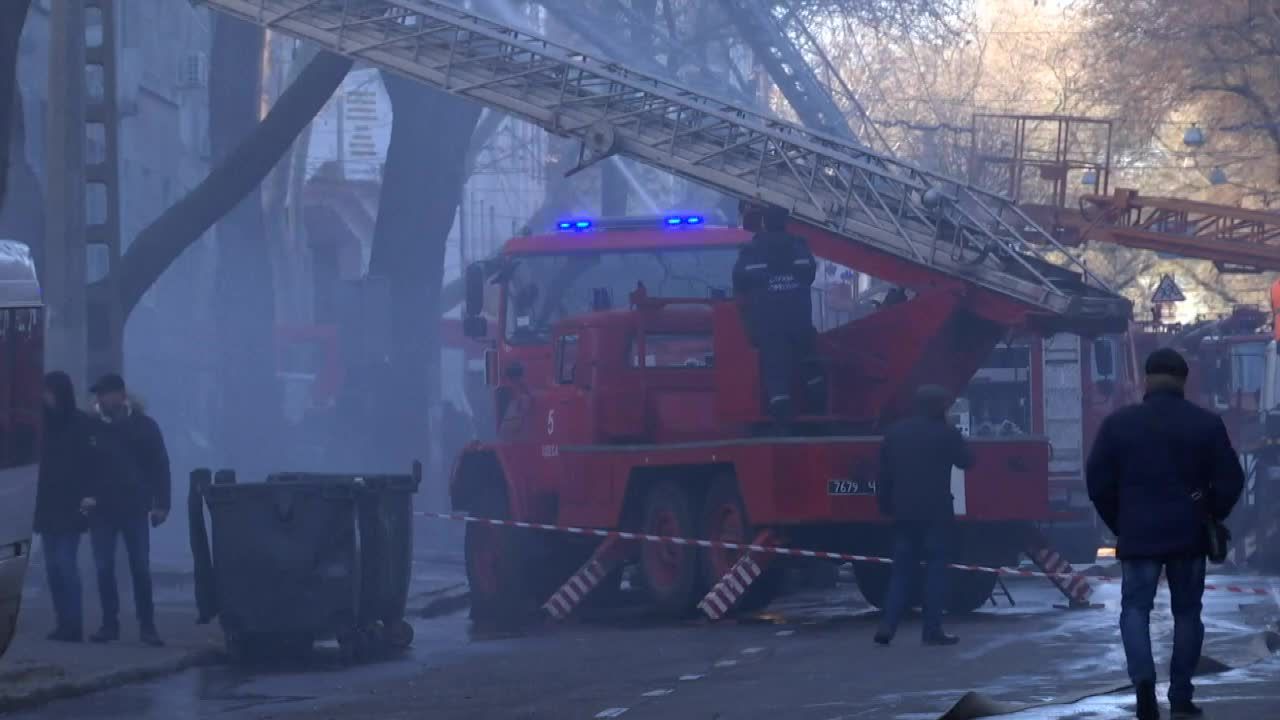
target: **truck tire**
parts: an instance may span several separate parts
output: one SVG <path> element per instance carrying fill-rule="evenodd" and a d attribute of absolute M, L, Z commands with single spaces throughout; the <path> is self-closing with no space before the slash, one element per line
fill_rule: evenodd
<path fill-rule="evenodd" d="M 706 539 L 737 543 L 751 543 L 757 530 L 750 525 L 736 480 L 732 476 L 724 475 L 714 480 L 709 487 L 703 507 L 703 527 Z M 753 582 L 735 607 L 735 611 L 748 612 L 764 608 L 782 592 L 785 574 L 780 556 L 761 559 L 769 564 L 763 574 Z M 741 556 L 742 551 L 708 548 L 702 551 L 704 576 L 703 585 L 708 588 L 717 583 Z"/>
<path fill-rule="evenodd" d="M 502 630 L 518 629 L 532 622 L 537 613 L 538 601 L 529 582 L 529 571 L 524 561 L 525 555 L 518 529 L 479 523 L 467 523 L 464 538 L 464 557 L 470 592 L 471 619 L 476 623 Z M 482 490 L 471 511 L 480 518 L 509 519 L 509 513 L 505 493 L 498 487 L 491 486 Z"/>
<path fill-rule="evenodd" d="M 886 606 L 892 569 L 891 565 L 863 562 L 854 562 L 853 566 L 856 583 L 859 590 L 869 605 L 882 611 Z M 918 580 L 913 584 L 909 595 L 909 607 L 918 607 L 920 600 L 920 588 Z"/>
<path fill-rule="evenodd" d="M 968 572 L 957 570 L 947 570 L 947 598 L 945 610 L 947 614 L 965 614 L 980 609 L 990 598 L 996 583 L 996 575 L 989 573 Z M 868 603 L 878 609 L 883 610 L 887 601 L 892 566 L 872 563 L 854 563 L 854 570 L 858 588 Z M 921 567 L 912 579 L 909 594 L 909 608 L 916 609 L 921 606 L 923 595 L 923 568 Z"/>
<path fill-rule="evenodd" d="M 640 577 L 650 599 L 660 613 L 672 617 L 686 617 L 692 613 L 705 591 L 700 559 L 701 554 L 696 547 L 666 543 L 644 542 L 640 550 Z M 641 527 L 645 534 L 681 537 L 698 537 L 697 518 L 689 491 L 684 485 L 664 480 L 649 488 L 643 504 Z"/>
<path fill-rule="evenodd" d="M 998 578 L 994 573 L 948 570 L 947 584 L 948 588 L 947 614 L 966 614 L 982 608 L 989 600 L 994 590 Z"/>

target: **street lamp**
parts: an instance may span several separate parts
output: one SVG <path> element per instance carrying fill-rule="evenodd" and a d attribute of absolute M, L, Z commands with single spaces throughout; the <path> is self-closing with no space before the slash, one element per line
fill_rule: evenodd
<path fill-rule="evenodd" d="M 1185 132 L 1183 138 L 1183 144 L 1190 148 L 1199 148 L 1206 144 L 1206 138 L 1203 130 L 1193 123 Z"/>

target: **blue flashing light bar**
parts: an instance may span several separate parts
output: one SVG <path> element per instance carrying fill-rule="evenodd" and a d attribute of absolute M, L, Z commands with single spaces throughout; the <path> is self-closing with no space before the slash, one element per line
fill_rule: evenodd
<path fill-rule="evenodd" d="M 556 226 L 559 231 L 576 232 L 595 228 L 604 229 L 632 229 L 651 228 L 655 225 L 668 227 L 693 226 L 705 225 L 707 221 L 704 215 L 672 215 L 663 217 L 631 218 L 603 218 L 598 221 L 590 219 L 569 219 L 557 221 Z"/>

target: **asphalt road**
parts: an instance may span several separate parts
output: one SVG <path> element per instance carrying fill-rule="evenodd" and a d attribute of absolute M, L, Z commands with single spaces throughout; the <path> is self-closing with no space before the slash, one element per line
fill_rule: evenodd
<path fill-rule="evenodd" d="M 1094 598 L 1107 604 L 1105 609 L 1067 612 L 1052 607 L 1059 599 L 1046 584 L 1023 580 L 1010 585 L 1018 606 L 989 609 L 949 623 L 964 641 L 954 649 L 921 647 L 916 623 L 906 625 L 891 648 L 874 647 L 871 640 L 877 617 L 851 588 L 792 597 L 758 620 L 726 623 L 673 623 L 626 612 L 549 627 L 518 637 L 475 637 L 464 612 L 418 623 L 414 650 L 403 658 L 350 669 L 340 668 L 323 649 L 307 665 L 252 673 L 225 667 L 195 670 L 163 680 L 53 704 L 14 717 L 21 720 L 136 718 L 140 720 L 355 718 L 550 719 L 622 717 L 639 720 L 770 718 L 829 720 L 878 719 L 935 720 L 973 690 L 993 701 L 1019 704 L 1058 703 L 1005 716 L 1019 720 L 1107 720 L 1129 716 L 1127 695 L 1105 695 L 1066 705 L 1078 697 L 1126 685 L 1116 627 L 1118 588 L 1103 584 Z M 1275 621 L 1276 593 L 1269 599 L 1241 607 L 1241 596 L 1224 594 L 1207 597 L 1208 656 L 1238 670 L 1203 680 L 1208 704 L 1218 703 L 1214 719 L 1271 717 L 1257 709 L 1280 707 L 1280 664 L 1268 656 L 1259 631 Z M 1172 626 L 1164 617 L 1153 627 L 1156 638 L 1166 640 Z"/>

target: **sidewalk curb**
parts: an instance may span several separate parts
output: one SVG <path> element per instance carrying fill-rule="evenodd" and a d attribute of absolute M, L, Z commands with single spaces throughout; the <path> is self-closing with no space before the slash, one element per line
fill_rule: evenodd
<path fill-rule="evenodd" d="M 0 693 L 0 715 L 45 704 L 52 701 L 74 698 L 126 685 L 148 681 L 196 667 L 201 667 L 221 663 L 224 653 L 216 648 L 210 647 L 192 651 L 178 658 L 162 663 L 110 672 L 81 679 L 66 680 L 34 688 L 28 692 L 13 694 Z"/>

